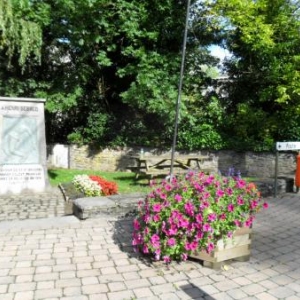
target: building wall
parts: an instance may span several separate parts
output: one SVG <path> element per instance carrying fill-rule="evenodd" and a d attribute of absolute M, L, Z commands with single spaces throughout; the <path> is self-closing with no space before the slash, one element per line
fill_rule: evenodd
<path fill-rule="evenodd" d="M 112 149 L 104 148 L 106 149 L 93 148 L 86 146 L 79 147 L 75 145 L 68 146 L 62 145 L 48 145 L 48 154 L 47 156 L 48 168 L 54 167 L 58 167 L 76 169 L 85 169 L 107 171 L 129 171 L 130 167 L 134 166 L 135 161 L 131 156 L 139 153 L 141 148 L 126 148 Z M 276 156 L 275 152 L 271 153 L 239 152 L 230 151 L 201 151 L 197 152 L 179 152 L 175 155 L 185 154 L 204 155 L 208 155 L 212 158 L 202 166 L 206 168 L 211 168 L 223 174 L 227 172 L 229 168 L 233 168 L 241 173 L 242 176 L 266 178 L 274 177 Z M 297 152 L 278 152 L 278 177 L 293 177 L 295 173 Z M 169 154 L 171 156 L 170 152 L 163 152 L 157 149 L 144 148 L 145 155 L 157 155 L 157 156 Z"/>

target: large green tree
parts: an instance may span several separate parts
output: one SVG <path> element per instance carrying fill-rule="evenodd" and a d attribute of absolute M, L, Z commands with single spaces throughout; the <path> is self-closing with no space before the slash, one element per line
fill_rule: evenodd
<path fill-rule="evenodd" d="M 227 70 L 229 77 L 227 84 L 228 95 L 223 101 L 224 107 L 228 113 L 227 123 L 231 128 L 227 135 L 233 137 L 231 146 L 261 150 L 272 149 L 276 140 L 300 140 L 300 82 L 299 78 L 300 64 L 300 36 L 299 1 L 287 0 L 217 0 L 208 2 L 213 6 L 211 13 L 218 17 L 222 39 L 221 41 L 232 53 L 231 59 L 227 61 Z"/>

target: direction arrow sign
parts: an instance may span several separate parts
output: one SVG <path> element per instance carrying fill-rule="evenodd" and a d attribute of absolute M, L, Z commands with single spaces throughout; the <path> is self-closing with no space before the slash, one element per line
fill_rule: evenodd
<path fill-rule="evenodd" d="M 276 146 L 277 151 L 296 150 L 300 150 L 300 142 L 278 142 L 277 141 Z"/>

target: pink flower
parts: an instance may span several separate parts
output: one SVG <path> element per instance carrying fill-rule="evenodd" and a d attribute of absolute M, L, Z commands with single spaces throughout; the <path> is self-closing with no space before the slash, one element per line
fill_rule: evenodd
<path fill-rule="evenodd" d="M 251 209 L 255 209 L 258 205 L 258 201 L 254 200 L 250 202 L 250 207 Z"/>
<path fill-rule="evenodd" d="M 158 260 L 156 261 L 160 260 L 161 250 L 160 249 L 156 249 L 155 253 L 154 251 L 155 256 L 155 260 Z"/>
<path fill-rule="evenodd" d="M 267 209 L 269 206 L 267 202 L 264 202 L 263 204 L 263 208 Z"/>
<path fill-rule="evenodd" d="M 238 227 L 241 227 L 241 222 L 238 220 L 234 220 L 234 224 Z"/>
<path fill-rule="evenodd" d="M 139 230 L 140 228 L 140 224 L 137 219 L 134 219 L 133 223 L 134 227 L 134 230 Z"/>
<path fill-rule="evenodd" d="M 167 245 L 171 247 L 172 247 L 176 244 L 176 240 L 174 238 L 170 238 L 169 240 L 168 238 Z"/>
<path fill-rule="evenodd" d="M 161 204 L 160 203 L 157 203 L 153 204 L 152 208 L 154 212 L 160 212 L 161 210 Z"/>
<path fill-rule="evenodd" d="M 221 197 L 225 194 L 223 190 L 219 190 L 219 188 L 216 193 L 217 196 L 220 197 Z"/>
<path fill-rule="evenodd" d="M 158 248 L 160 244 L 160 239 L 158 235 L 156 234 L 154 234 L 150 239 L 151 243 L 154 248 Z"/>
<path fill-rule="evenodd" d="M 203 231 L 206 232 L 210 232 L 212 230 L 212 226 L 211 228 L 210 224 L 207 223 L 203 225 Z"/>
<path fill-rule="evenodd" d="M 243 205 L 244 203 L 244 202 L 243 198 L 239 196 L 237 200 L 238 205 Z"/>
<path fill-rule="evenodd" d="M 198 223 L 202 223 L 203 219 L 203 218 L 201 214 L 197 214 L 195 218 Z"/>
<path fill-rule="evenodd" d="M 240 179 L 238 180 L 237 181 L 236 186 L 241 189 L 245 188 L 246 186 L 246 182 L 244 180 Z"/>
<path fill-rule="evenodd" d="M 193 216 L 194 214 L 194 206 L 191 202 L 187 202 L 184 206 L 185 210 L 188 215 Z"/>
<path fill-rule="evenodd" d="M 169 262 L 170 264 L 171 260 L 169 256 L 164 256 L 163 259 L 164 262 L 168 264 Z"/>
<path fill-rule="evenodd" d="M 186 261 L 188 257 L 186 253 L 182 253 L 181 255 L 181 259 L 184 261 Z"/>
<path fill-rule="evenodd" d="M 143 247 L 143 253 L 147 254 L 148 252 L 149 254 L 149 250 L 147 246 L 147 245 L 144 244 Z"/>
<path fill-rule="evenodd" d="M 234 210 L 234 205 L 233 204 L 229 204 L 227 208 L 227 209 L 229 212 L 233 212 Z"/>
<path fill-rule="evenodd" d="M 227 214 L 223 213 L 219 216 L 219 219 L 223 221 L 226 220 L 226 215 Z"/>
<path fill-rule="evenodd" d="M 168 235 L 173 236 L 171 235 L 176 235 L 177 231 L 178 231 L 175 225 L 172 225 L 170 229 L 168 231 Z"/>
<path fill-rule="evenodd" d="M 183 228 L 187 228 L 189 224 L 189 221 L 183 218 L 181 218 L 178 223 L 178 226 Z"/>
<path fill-rule="evenodd" d="M 161 199 L 165 200 L 167 197 L 167 195 L 163 193 L 161 193 L 160 196 Z"/>
<path fill-rule="evenodd" d="M 212 213 L 208 215 L 208 221 L 212 222 L 216 220 L 217 217 L 215 213 Z"/>
<path fill-rule="evenodd" d="M 178 194 L 176 194 L 174 198 L 177 202 L 181 202 L 182 200 L 182 196 Z"/>
<path fill-rule="evenodd" d="M 208 253 L 211 253 L 213 251 L 214 247 L 215 247 L 213 243 L 210 242 L 207 247 L 207 249 L 206 249 Z"/>
<path fill-rule="evenodd" d="M 159 214 L 155 214 L 153 217 L 153 221 L 155 222 L 159 222 L 160 220 L 160 215 Z"/>
<path fill-rule="evenodd" d="M 233 234 L 231 231 L 227 233 L 227 237 L 230 238 L 234 235 Z"/>
<path fill-rule="evenodd" d="M 165 186 L 166 191 L 171 191 L 172 189 L 171 185 L 167 184 Z"/>

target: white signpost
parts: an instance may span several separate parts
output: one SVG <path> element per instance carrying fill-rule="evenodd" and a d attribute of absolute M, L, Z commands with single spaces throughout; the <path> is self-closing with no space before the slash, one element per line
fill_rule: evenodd
<path fill-rule="evenodd" d="M 276 145 L 276 150 L 279 151 L 291 151 L 300 150 L 300 142 L 277 142 Z"/>
<path fill-rule="evenodd" d="M 278 152 L 281 151 L 300 151 L 300 142 L 277 142 L 276 145 L 276 152 L 275 171 L 275 188 L 274 195 L 276 198 L 277 194 L 277 186 L 278 168 Z"/>

